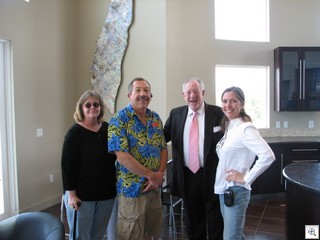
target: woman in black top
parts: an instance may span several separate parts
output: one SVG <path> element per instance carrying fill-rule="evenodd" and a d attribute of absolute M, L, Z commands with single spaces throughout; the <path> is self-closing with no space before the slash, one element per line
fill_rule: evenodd
<path fill-rule="evenodd" d="M 86 91 L 80 98 L 77 103 L 74 118 L 76 122 L 71 127 L 65 136 L 62 152 L 62 157 L 61 162 L 65 205 L 66 205 L 69 228 L 74 230 L 74 209 L 77 211 L 76 236 L 73 236 L 73 231 L 70 231 L 70 239 L 84 240 L 102 239 L 105 234 L 116 196 L 115 175 L 115 155 L 108 154 L 108 143 L 107 139 L 108 123 L 103 121 L 104 109 L 104 103 L 100 95 L 93 91 Z"/>

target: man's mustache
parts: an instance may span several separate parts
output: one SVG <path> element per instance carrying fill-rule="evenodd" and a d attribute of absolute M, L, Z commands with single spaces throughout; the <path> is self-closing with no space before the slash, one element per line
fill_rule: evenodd
<path fill-rule="evenodd" d="M 138 100 L 150 100 L 152 98 L 152 94 L 151 93 L 150 97 L 146 95 L 145 95 L 138 97 Z"/>

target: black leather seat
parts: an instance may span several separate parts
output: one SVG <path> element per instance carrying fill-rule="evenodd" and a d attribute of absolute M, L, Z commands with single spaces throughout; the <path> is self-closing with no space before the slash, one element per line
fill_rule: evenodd
<path fill-rule="evenodd" d="M 43 212 L 27 212 L 11 217 L 0 222 L 0 239 L 3 240 L 65 240 L 65 230 L 63 225 L 59 218 L 51 214 Z"/>
<path fill-rule="evenodd" d="M 176 207 L 180 207 L 180 221 L 183 222 L 183 199 L 179 197 L 172 195 L 170 189 L 171 185 L 172 173 L 172 160 L 169 160 L 167 164 L 166 175 L 166 185 L 161 188 L 161 195 L 162 205 L 168 207 L 169 209 L 169 226 L 172 226 L 173 230 L 173 239 L 176 240 L 177 238 L 177 229 L 175 215 L 175 209 Z"/>

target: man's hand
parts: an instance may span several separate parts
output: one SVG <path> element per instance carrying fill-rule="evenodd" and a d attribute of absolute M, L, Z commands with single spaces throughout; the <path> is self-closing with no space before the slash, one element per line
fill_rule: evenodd
<path fill-rule="evenodd" d="M 157 190 L 158 188 L 150 183 L 148 180 L 143 186 L 144 186 L 143 193 L 149 192 L 149 191 L 153 190 Z"/>
<path fill-rule="evenodd" d="M 162 172 L 152 172 L 148 178 L 148 182 L 152 185 L 158 189 L 161 187 L 164 181 L 164 173 Z"/>

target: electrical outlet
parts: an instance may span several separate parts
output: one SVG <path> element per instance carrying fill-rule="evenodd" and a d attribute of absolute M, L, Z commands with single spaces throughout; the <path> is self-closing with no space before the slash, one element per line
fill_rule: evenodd
<path fill-rule="evenodd" d="M 288 121 L 284 121 L 283 123 L 283 127 L 286 128 L 288 128 Z"/>
<path fill-rule="evenodd" d="M 277 129 L 281 128 L 281 124 L 280 121 L 276 121 L 276 128 L 279 128 Z"/>
<path fill-rule="evenodd" d="M 37 130 L 36 128 L 36 136 L 39 137 L 43 137 L 43 129 L 42 128 L 38 128 Z"/>
<path fill-rule="evenodd" d="M 314 128 L 314 121 L 313 120 L 309 120 L 309 128 Z"/>
<path fill-rule="evenodd" d="M 55 175 L 51 174 L 49 176 L 49 182 L 52 183 L 54 182 L 54 176 Z"/>

